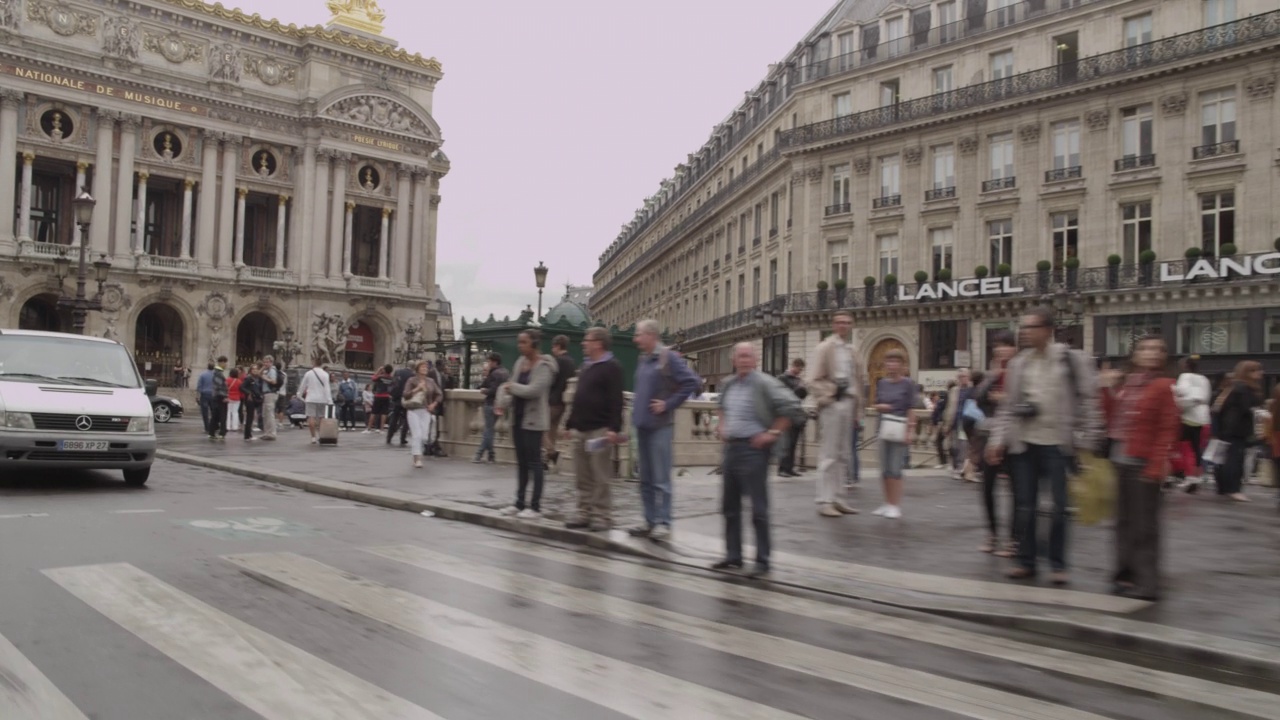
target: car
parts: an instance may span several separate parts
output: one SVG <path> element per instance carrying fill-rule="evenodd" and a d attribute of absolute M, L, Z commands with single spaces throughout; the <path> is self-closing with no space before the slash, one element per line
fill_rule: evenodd
<path fill-rule="evenodd" d="M 167 423 L 173 418 L 180 417 L 184 411 L 184 407 L 179 399 L 167 396 L 159 395 L 152 395 L 150 399 L 154 420 L 158 423 Z"/>
<path fill-rule="evenodd" d="M 116 340 L 53 332 L 0 329 L 0 472 L 42 469 L 121 469 L 126 483 L 137 487 L 146 484 L 156 453 L 154 413 L 148 394 L 154 394 L 154 380 L 145 384 L 129 351 Z"/>

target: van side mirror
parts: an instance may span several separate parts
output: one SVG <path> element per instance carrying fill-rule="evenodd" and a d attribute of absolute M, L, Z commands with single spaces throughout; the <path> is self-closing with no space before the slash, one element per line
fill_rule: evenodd
<path fill-rule="evenodd" d="M 145 392 L 148 397 L 155 397 L 158 391 L 158 381 L 154 379 L 146 379 L 144 382 Z"/>

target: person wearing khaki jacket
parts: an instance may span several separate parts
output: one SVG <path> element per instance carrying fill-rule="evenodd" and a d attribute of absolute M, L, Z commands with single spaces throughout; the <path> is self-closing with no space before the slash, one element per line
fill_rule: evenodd
<path fill-rule="evenodd" d="M 819 507 L 819 514 L 825 517 L 837 517 L 858 512 L 843 501 L 844 482 L 848 475 L 853 451 L 853 425 L 865 407 L 863 393 L 867 383 L 866 369 L 859 356 L 859 351 L 852 341 L 852 315 L 838 310 L 833 319 L 833 334 L 818 344 L 808 368 L 806 386 L 818 409 L 820 442 L 816 501 Z"/>
<path fill-rule="evenodd" d="M 1065 345 L 1053 341 L 1054 325 L 1052 310 L 1034 307 L 1021 318 L 1020 343 L 1024 349 L 1010 361 L 1005 374 L 1005 399 L 997 408 L 986 450 L 988 462 L 999 463 L 1007 453 L 1015 489 L 1016 521 L 1021 532 L 1016 566 L 1007 573 L 1014 579 L 1027 579 L 1036 575 L 1037 551 L 1036 521 L 1039 488 L 1046 480 L 1053 499 L 1048 555 L 1054 584 L 1066 584 L 1067 474 L 1079 450 L 1095 451 L 1100 444 L 1102 427 L 1096 375 L 1091 359 Z"/>

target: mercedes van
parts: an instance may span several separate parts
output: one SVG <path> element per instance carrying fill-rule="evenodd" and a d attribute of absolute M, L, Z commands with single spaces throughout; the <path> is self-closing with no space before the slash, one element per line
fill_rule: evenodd
<path fill-rule="evenodd" d="M 139 486 L 147 482 L 156 451 L 152 407 L 143 381 L 127 348 L 113 340 L 61 333 L 0 329 L 0 471 L 51 469 L 120 469 L 127 484 Z"/>

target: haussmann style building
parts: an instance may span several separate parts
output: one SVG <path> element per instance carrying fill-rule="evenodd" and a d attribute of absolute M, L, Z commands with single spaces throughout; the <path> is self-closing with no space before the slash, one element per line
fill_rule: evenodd
<path fill-rule="evenodd" d="M 405 51 L 382 35 L 384 13 L 373 0 L 330 0 L 333 17 L 325 28 L 288 25 L 196 0 L 11 0 L 0 3 L 0 208 L 10 208 L 12 222 L 0 224 L 0 326 L 68 330 L 71 316 L 58 299 L 74 292 L 81 239 L 72 203 L 82 187 L 96 200 L 87 234 L 89 296 L 97 296 L 96 273 L 105 272 L 100 311 L 89 313 L 86 333 L 118 339 L 132 349 L 146 376 L 165 379 L 179 361 L 197 370 L 220 353 L 244 363 L 269 352 L 289 335 L 299 363 L 318 355 L 327 362 L 359 369 L 390 361 L 409 326 L 428 334 L 439 326 L 434 263 L 440 180 L 450 169 L 432 113 L 433 92 L 442 75 L 438 61 Z"/>
<path fill-rule="evenodd" d="M 1280 374 L 1280 107 L 1275 88 L 1280 68 L 1280 7 L 1264 0 L 841 0 L 668 178 L 601 255 L 591 305 L 593 317 L 622 326 L 650 315 L 661 320 L 710 381 L 731 372 L 730 347 L 742 339 L 760 342 L 766 370 L 781 373 L 787 358 L 810 354 L 837 307 L 853 310 L 858 341 L 874 377 L 887 350 L 906 350 L 915 375 L 928 385 L 945 381 L 957 366 L 988 364 L 990 334 L 1014 326 L 1022 309 L 1045 302 L 1059 308 L 1060 337 L 1102 359 L 1125 356 L 1134 337 L 1161 331 L 1177 355 L 1199 354 L 1209 375 L 1226 372 L 1241 358 L 1261 359 L 1270 377 Z"/>

